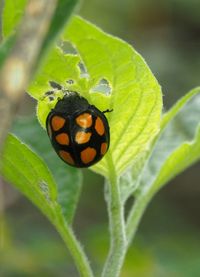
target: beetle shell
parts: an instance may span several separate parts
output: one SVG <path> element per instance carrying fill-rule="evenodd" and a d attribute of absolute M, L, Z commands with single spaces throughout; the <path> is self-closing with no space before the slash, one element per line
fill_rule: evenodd
<path fill-rule="evenodd" d="M 67 92 L 62 99 L 59 99 L 54 109 L 52 109 L 47 118 L 46 123 L 47 132 L 53 147 L 61 159 L 68 164 L 75 167 L 88 167 L 96 163 L 101 160 L 108 150 L 110 141 L 110 134 L 108 122 L 103 112 L 102 112 L 94 106 L 89 104 L 87 100 L 75 92 Z"/>

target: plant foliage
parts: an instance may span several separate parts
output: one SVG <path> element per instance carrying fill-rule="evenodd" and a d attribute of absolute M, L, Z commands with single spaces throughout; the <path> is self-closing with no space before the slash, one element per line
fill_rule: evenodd
<path fill-rule="evenodd" d="M 73 17 L 67 25 L 62 29 L 76 1 L 58 1 L 58 6 L 41 53 L 47 52 L 41 60 L 33 81 L 29 86 L 28 93 L 37 100 L 37 116 L 40 123 L 44 128 L 47 115 L 58 100 L 50 101 L 45 92 L 52 90 L 50 80 L 59 83 L 64 90 L 77 91 L 91 103 L 103 111 L 109 109 L 114 111 L 106 114 L 109 123 L 111 136 L 110 149 L 104 158 L 91 169 L 105 177 L 108 181 L 110 192 L 108 199 L 111 235 L 116 236 L 111 242 L 111 249 L 102 276 L 118 276 L 128 245 L 119 239 L 119 234 L 123 235 L 130 242 L 136 231 L 138 224 L 147 205 L 156 192 L 171 179 L 192 164 L 200 159 L 200 129 L 199 124 L 200 112 L 199 108 L 200 102 L 199 88 L 193 90 L 184 97 L 161 118 L 162 108 L 162 96 L 160 87 L 156 79 L 143 59 L 129 44 L 117 38 L 107 34 L 92 24 L 77 16 Z M 63 238 L 83 276 L 93 276 L 85 254 L 73 234 L 70 227 L 80 194 L 81 184 L 81 172 L 66 165 L 60 161 L 54 152 L 44 131 L 34 119 L 17 122 L 13 130 L 15 135 L 9 134 L 3 152 L 1 163 L 1 173 L 4 178 L 11 183 L 36 205 L 49 219 Z M 8 51 L 6 45 L 10 46 L 14 42 L 13 35 L 23 13 L 26 0 L 15 2 L 7 0 L 2 19 L 4 40 L 0 48 L 0 62 L 5 59 Z M 127 223 L 124 218 L 123 209 L 127 200 L 132 194 L 135 198 L 135 202 L 129 213 Z M 60 40 L 52 48 L 52 42 L 58 33 L 61 33 Z M 62 98 L 62 90 L 56 90 L 55 95 Z M 61 11 L 66 7 L 70 8 L 65 16 Z M 115 257 L 120 260 L 113 261 Z"/>

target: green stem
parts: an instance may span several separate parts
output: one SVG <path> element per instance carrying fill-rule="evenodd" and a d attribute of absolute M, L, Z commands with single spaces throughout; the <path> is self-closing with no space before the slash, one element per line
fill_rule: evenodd
<path fill-rule="evenodd" d="M 127 221 L 126 228 L 126 233 L 128 244 L 129 246 L 132 241 L 136 233 L 138 226 L 146 208 L 152 197 L 152 195 L 151 191 L 142 191 L 144 192 L 139 192 L 139 194 L 137 195 L 135 200 L 133 206 L 130 211 L 129 214 Z"/>
<path fill-rule="evenodd" d="M 108 207 L 109 220 L 110 230 L 110 235 L 111 239 L 110 250 L 103 270 L 102 277 L 115 277 L 119 276 L 123 263 L 126 251 L 126 245 L 127 247 L 125 230 L 124 213 L 124 208 L 120 198 L 119 184 L 111 156 L 108 156 L 109 168 L 110 173 L 108 187 L 109 192 L 107 197 Z"/>
<path fill-rule="evenodd" d="M 67 224 L 63 218 L 62 214 L 60 213 L 59 217 L 58 215 L 58 211 L 57 210 L 56 220 L 57 221 L 53 223 L 55 224 L 57 230 L 61 236 L 67 247 L 73 259 L 80 274 L 80 276 L 85 277 L 92 277 L 94 276 L 91 269 L 90 265 L 85 253 L 82 248 L 79 242 L 76 238 L 71 227 Z"/>

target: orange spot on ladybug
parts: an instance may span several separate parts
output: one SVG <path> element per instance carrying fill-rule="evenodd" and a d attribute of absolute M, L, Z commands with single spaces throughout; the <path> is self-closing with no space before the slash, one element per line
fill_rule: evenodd
<path fill-rule="evenodd" d="M 73 165 L 74 165 L 74 161 L 70 154 L 71 153 L 66 152 L 68 151 L 60 150 L 59 152 L 59 156 L 67 163 Z"/>
<path fill-rule="evenodd" d="M 91 114 L 87 113 L 84 113 L 80 115 L 76 118 L 76 122 L 80 127 L 84 128 L 88 128 L 91 127 L 92 123 L 92 118 Z"/>
<path fill-rule="evenodd" d="M 88 147 L 86 149 L 81 152 L 81 159 L 84 164 L 87 164 L 93 161 L 96 155 L 96 150 L 94 148 Z"/>
<path fill-rule="evenodd" d="M 107 149 L 107 143 L 102 143 L 101 146 L 101 155 L 104 155 L 106 153 Z"/>
<path fill-rule="evenodd" d="M 77 132 L 75 137 L 75 141 L 79 144 L 87 143 L 89 141 L 92 134 L 89 132 L 83 132 L 79 131 L 81 132 Z"/>
<path fill-rule="evenodd" d="M 51 125 L 54 131 L 58 131 L 60 129 L 64 126 L 66 120 L 62 117 L 58 116 L 53 116 L 52 120 L 51 121 Z"/>
<path fill-rule="evenodd" d="M 102 121 L 98 116 L 95 122 L 95 128 L 96 132 L 100 135 L 103 135 L 105 131 L 104 125 Z"/>
<path fill-rule="evenodd" d="M 62 134 L 58 134 L 55 138 L 58 143 L 62 145 L 69 145 L 69 138 L 68 134 L 64 133 L 60 133 Z"/>

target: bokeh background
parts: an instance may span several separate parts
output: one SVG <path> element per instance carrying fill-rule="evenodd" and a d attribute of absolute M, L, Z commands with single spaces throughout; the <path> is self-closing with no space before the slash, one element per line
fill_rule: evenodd
<path fill-rule="evenodd" d="M 77 12 L 81 15 L 97 25 L 107 32 L 117 36 L 127 41 L 143 56 L 163 88 L 164 108 L 168 109 L 174 102 L 193 87 L 200 85 L 200 0 L 85 0 L 83 0 Z M 125 265 L 121 274 L 122 277 L 200 277 L 200 164 L 196 164 L 172 181 L 158 193 L 149 206 L 143 218 L 132 247 L 128 253 Z M 60 277 L 65 276 L 74 277 L 78 276 L 68 252 L 55 230 L 33 205 L 9 185 L 1 183 L 4 193 L 1 197 L 0 202 L 4 209 L 4 215 L 1 219 L 1 224 L 4 219 L 4 228 L 0 243 L 0 276 L 12 277 L 37 276 Z M 108 239 L 107 216 L 103 193 L 103 179 L 88 170 L 84 170 L 84 183 L 82 193 L 75 220 L 75 226 L 76 232 L 96 269 L 100 268 L 105 259 L 108 248 Z M 34 112 L 35 108 L 33 100 L 26 96 L 19 112 L 20 117 Z"/>

